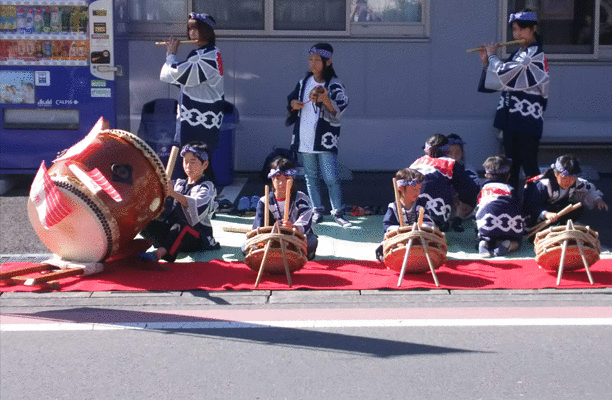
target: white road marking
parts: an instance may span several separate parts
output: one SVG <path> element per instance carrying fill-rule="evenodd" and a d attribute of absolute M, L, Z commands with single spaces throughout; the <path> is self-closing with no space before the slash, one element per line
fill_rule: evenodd
<path fill-rule="evenodd" d="M 276 328 L 299 329 L 346 328 L 363 328 L 422 327 L 483 327 L 534 326 L 612 326 L 612 318 L 509 318 L 505 319 L 416 319 L 347 320 L 316 320 L 294 321 L 290 320 L 282 321 L 277 320 L 267 321 L 213 321 L 155 322 L 105 323 L 77 323 L 69 322 L 33 324 L 29 323 L 10 323 L 0 325 L 0 332 L 55 331 L 98 331 L 121 330 L 195 330 L 218 329 L 255 329 Z"/>

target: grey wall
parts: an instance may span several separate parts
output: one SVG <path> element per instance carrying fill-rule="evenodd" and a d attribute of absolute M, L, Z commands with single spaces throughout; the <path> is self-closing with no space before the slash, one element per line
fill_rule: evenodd
<path fill-rule="evenodd" d="M 481 69 L 480 61 L 476 53 L 466 54 L 465 50 L 486 41 L 497 40 L 497 2 L 443 2 L 431 3 L 431 40 L 426 42 L 363 42 L 320 38 L 334 45 L 334 67 L 347 89 L 350 105 L 344 117 L 340 142 L 340 161 L 352 170 L 395 170 L 406 166 L 422 154 L 421 147 L 428 136 L 434 133 L 457 133 L 465 139 L 468 162 L 478 167 L 490 155 L 497 153 L 498 146 L 492 122 L 499 94 L 481 94 L 476 91 Z M 237 105 L 241 120 L 236 139 L 236 170 L 259 170 L 263 160 L 273 147 L 289 147 L 291 129 L 284 126 L 286 97 L 307 69 L 307 50 L 318 38 L 292 41 L 272 39 L 250 40 L 219 40 L 224 62 L 226 99 Z M 545 118 L 545 135 L 568 136 L 575 135 L 612 136 L 612 66 L 600 64 L 550 62 L 551 80 L 551 94 Z M 135 132 L 138 128 L 141 107 L 145 102 L 160 97 L 177 97 L 178 89 L 159 82 L 159 71 L 164 60 L 166 50 L 149 42 L 130 42 L 130 93 L 131 129 Z M 179 51 L 179 58 L 185 57 L 190 47 L 186 46 Z M 610 159 L 605 157 L 602 170 L 610 170 Z"/>

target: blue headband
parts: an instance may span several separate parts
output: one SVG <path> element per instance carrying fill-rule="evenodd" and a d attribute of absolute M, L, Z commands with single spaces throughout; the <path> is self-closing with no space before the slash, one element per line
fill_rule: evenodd
<path fill-rule="evenodd" d="M 512 23 L 514 21 L 532 21 L 537 22 L 537 16 L 535 12 L 518 12 L 516 13 L 510 14 L 508 23 Z"/>
<path fill-rule="evenodd" d="M 457 144 L 462 146 L 466 144 L 462 139 L 458 138 L 448 138 L 448 144 L 450 145 Z"/>
<path fill-rule="evenodd" d="M 202 162 L 208 161 L 208 157 L 207 153 L 196 149 L 191 146 L 187 145 L 185 145 L 181 151 L 180 154 L 181 157 L 184 157 L 187 152 L 191 152 L 195 154 L 198 158 L 202 160 Z"/>
<path fill-rule="evenodd" d="M 557 159 L 555 163 L 556 164 L 551 165 L 551 169 L 552 168 L 562 176 L 565 177 L 576 177 L 579 175 L 575 174 L 571 174 L 568 170 L 564 168 L 559 159 Z"/>
<path fill-rule="evenodd" d="M 209 26 L 214 30 L 215 28 L 215 24 L 208 14 L 191 12 L 188 16 L 190 19 L 194 19 L 199 20 L 205 23 Z"/>
<path fill-rule="evenodd" d="M 332 52 L 328 51 L 329 50 L 320 49 L 313 47 L 309 50 L 309 54 L 317 54 L 324 58 L 331 59 L 332 57 Z"/>
<path fill-rule="evenodd" d="M 490 175 L 494 175 L 503 174 L 509 173 L 511 168 L 510 165 L 506 165 L 504 166 L 503 166 L 498 169 L 485 169 L 485 173 Z"/>
<path fill-rule="evenodd" d="M 449 149 L 449 147 L 451 143 L 450 142 L 446 144 L 438 147 L 438 150 L 441 152 L 446 153 Z M 428 143 L 427 142 L 423 148 L 427 153 L 433 146 Z"/>
<path fill-rule="evenodd" d="M 396 180 L 396 182 L 397 186 L 402 187 L 410 186 L 414 187 L 422 183 L 422 180 L 414 179 L 410 180 L 402 179 L 398 179 L 400 180 Z"/>
<path fill-rule="evenodd" d="M 267 177 L 270 179 L 278 175 L 284 175 L 292 177 L 295 177 L 297 174 L 297 169 L 289 169 L 285 170 L 275 169 L 271 169 Z"/>

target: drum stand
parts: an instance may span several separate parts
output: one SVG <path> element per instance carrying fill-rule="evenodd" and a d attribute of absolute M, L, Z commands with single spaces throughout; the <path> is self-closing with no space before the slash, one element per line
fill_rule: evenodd
<path fill-rule="evenodd" d="M 585 268 L 590 284 L 593 285 L 594 283 L 590 270 L 590 266 L 586 258 L 583 245 L 583 241 L 577 238 L 567 238 L 563 241 L 557 280 L 556 285 L 559 286 L 562 277 L 568 244 L 570 240 L 574 240 L 577 244 L 583 264 Z M 574 226 L 571 220 L 567 220 L 566 231 L 570 231 L 574 230 Z"/>
<path fill-rule="evenodd" d="M 420 240 L 431 272 L 435 283 L 436 287 L 439 287 L 439 283 L 431 257 L 429 253 L 429 249 L 425 238 L 421 236 Z M 397 285 L 397 287 L 401 287 L 402 282 L 404 277 L 409 257 L 414 238 L 410 238 L 407 244 L 403 261 Z M 412 232 L 420 232 L 421 230 L 420 225 L 415 222 L 412 227 Z M 422 219 L 422 216 L 419 217 Z"/>
<path fill-rule="evenodd" d="M 282 254 L 284 267 L 289 287 L 293 286 L 292 285 L 291 276 L 291 272 L 288 265 L 286 253 L 287 249 L 285 241 L 283 235 L 280 231 L 280 226 L 277 221 L 272 228 L 271 235 L 277 236 L 277 239 L 270 238 L 266 243 L 264 253 L 258 273 L 254 287 L 257 288 L 260 282 L 261 278 L 263 274 L 269 251 L 273 240 L 277 240 L 279 241 Z"/>
<path fill-rule="evenodd" d="M 9 284 L 29 286 L 39 286 L 50 289 L 59 289 L 59 284 L 57 280 L 67 277 L 83 275 L 84 276 L 101 272 L 104 268 L 102 263 L 80 263 L 65 261 L 56 256 L 41 263 L 36 263 L 32 265 L 0 273 L 0 281 L 5 281 Z M 41 273 L 34 277 L 24 276 L 34 273 Z"/>

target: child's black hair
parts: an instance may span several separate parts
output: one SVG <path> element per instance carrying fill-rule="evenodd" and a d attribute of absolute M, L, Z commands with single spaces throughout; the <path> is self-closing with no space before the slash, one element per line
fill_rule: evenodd
<path fill-rule="evenodd" d="M 214 46 L 216 43 L 216 35 L 214 29 L 203 21 L 195 18 L 194 19 L 201 38 L 206 41 L 208 45 Z M 208 15 L 208 17 L 215 25 L 216 23 L 215 19 L 212 16 Z M 189 39 L 189 25 L 187 28 L 187 36 Z"/>
<path fill-rule="evenodd" d="M 507 183 L 510 176 L 510 170 L 512 165 L 512 161 L 503 155 L 495 155 L 487 158 L 483 164 L 485 171 L 485 177 L 492 180 L 499 182 Z M 490 172 L 493 171 L 502 171 L 507 168 L 507 172 Z"/>
<path fill-rule="evenodd" d="M 575 176 L 581 173 L 582 171 L 580 167 L 578 159 L 574 155 L 570 154 L 566 154 L 561 156 L 557 158 L 554 164 L 544 173 L 544 177 L 552 180 L 550 181 L 556 181 L 555 172 L 555 165 L 558 161 L 563 168 L 571 175 Z"/>
<path fill-rule="evenodd" d="M 271 168 L 269 169 L 277 169 L 283 171 L 296 168 L 296 164 L 291 160 L 288 158 L 282 156 L 278 156 L 273 159 L 270 163 L 269 167 Z"/>
<path fill-rule="evenodd" d="M 445 135 L 441 134 L 433 134 L 426 142 L 426 147 L 430 147 L 426 151 L 429 156 L 436 158 L 441 157 L 446 155 L 446 149 L 443 147 L 448 144 L 448 139 Z"/>

